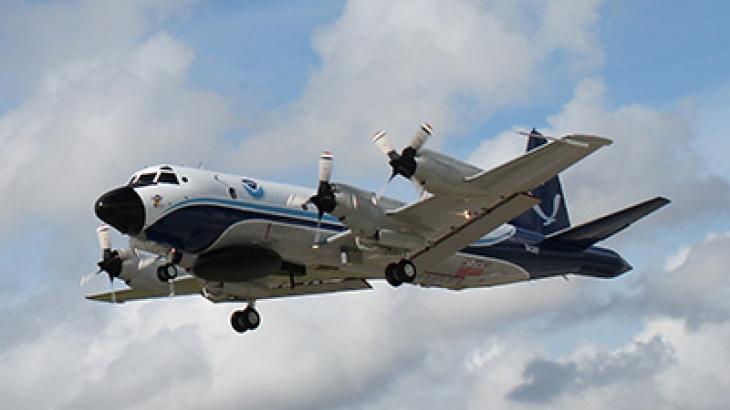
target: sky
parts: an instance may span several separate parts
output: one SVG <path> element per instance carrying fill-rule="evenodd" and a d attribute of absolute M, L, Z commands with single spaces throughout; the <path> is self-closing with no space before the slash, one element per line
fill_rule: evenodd
<path fill-rule="evenodd" d="M 6 408 L 194 408 L 343 409 L 400 408 L 725 409 L 730 401 L 730 289 L 726 267 L 730 262 L 730 166 L 724 129 L 730 106 L 728 2 L 706 1 L 493 0 L 315 1 L 24 1 L 8 0 L 0 3 L 0 290 L 0 395 Z M 402 145 L 423 120 L 434 124 L 430 147 L 487 168 L 519 155 L 526 142 L 515 131 L 537 127 L 550 136 L 579 132 L 608 136 L 615 142 L 562 174 L 571 219 L 576 224 L 660 194 L 673 204 L 604 243 L 628 258 L 635 270 L 615 280 L 559 278 L 463 292 L 405 287 L 394 289 L 377 280 L 372 291 L 259 302 L 262 325 L 256 332 L 236 335 L 227 320 L 235 305 L 217 305 L 196 297 L 108 306 L 83 300 L 83 293 L 107 287 L 102 278 L 81 289 L 78 278 L 94 270 L 98 256 L 93 202 L 102 192 L 125 182 L 135 170 L 156 163 L 186 164 L 314 187 L 319 152 L 328 148 L 335 153 L 334 178 L 377 191 L 390 170 L 369 136 L 385 128 L 396 145 Z M 414 196 L 407 183 L 396 183 L 387 192 L 405 198 Z M 118 234 L 114 245 L 125 246 Z"/>

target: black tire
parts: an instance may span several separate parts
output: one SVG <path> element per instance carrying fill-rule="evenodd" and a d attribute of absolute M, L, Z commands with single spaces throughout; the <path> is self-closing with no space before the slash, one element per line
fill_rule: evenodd
<path fill-rule="evenodd" d="M 244 319 L 243 311 L 234 311 L 231 315 L 230 321 L 233 329 L 238 333 L 242 333 L 248 330 L 247 324 Z"/>
<path fill-rule="evenodd" d="M 168 264 L 170 265 L 165 265 L 166 267 L 167 276 L 171 279 L 175 279 L 178 275 L 178 271 L 177 266 L 173 264 Z"/>
<path fill-rule="evenodd" d="M 412 283 L 415 279 L 417 274 L 417 270 L 414 264 L 410 260 L 404 259 L 399 262 L 397 266 L 396 272 L 399 277 L 403 282 Z"/>
<path fill-rule="evenodd" d="M 248 329 L 253 330 L 259 327 L 261 320 L 259 313 L 253 308 L 248 307 L 242 311 L 243 321 L 245 322 Z"/>
<path fill-rule="evenodd" d="M 168 273 L 165 265 L 157 267 L 157 275 L 158 279 L 162 282 L 167 282 L 171 279 L 168 275 Z"/>
<path fill-rule="evenodd" d="M 397 265 L 393 263 L 390 264 L 385 267 L 385 279 L 391 286 L 396 287 L 400 286 L 403 282 L 396 274 L 397 269 Z"/>

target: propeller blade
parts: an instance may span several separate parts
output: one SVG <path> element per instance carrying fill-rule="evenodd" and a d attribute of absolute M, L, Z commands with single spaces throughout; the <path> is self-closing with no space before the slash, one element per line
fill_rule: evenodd
<path fill-rule="evenodd" d="M 103 271 L 100 269 L 96 271 L 83 276 L 80 279 L 80 286 L 83 286 L 94 278 Z"/>
<path fill-rule="evenodd" d="M 414 136 L 409 146 L 416 151 L 420 150 L 427 140 L 432 134 L 433 130 L 431 124 L 427 123 L 423 123 L 417 132 Z"/>
<path fill-rule="evenodd" d="M 116 304 L 117 303 L 116 298 L 116 294 L 114 284 L 114 277 L 111 275 L 109 275 L 110 283 L 111 302 L 114 304 Z"/>
<path fill-rule="evenodd" d="M 111 240 L 109 232 L 110 227 L 107 225 L 100 225 L 96 231 L 99 244 L 102 251 L 109 250 L 111 249 Z"/>
<path fill-rule="evenodd" d="M 324 151 L 321 155 L 320 159 L 319 168 L 319 182 L 329 182 L 331 177 L 333 165 L 333 154 L 329 151 Z"/>
<path fill-rule="evenodd" d="M 424 199 L 428 196 L 428 193 L 423 185 L 416 179 L 411 177 L 411 181 L 416 189 L 419 196 L 419 199 L 423 200 Z"/>
<path fill-rule="evenodd" d="M 387 156 L 391 159 L 398 156 L 393 146 L 389 141 L 387 137 L 386 132 L 381 130 L 377 132 L 374 136 L 372 140 L 379 149 Z"/>

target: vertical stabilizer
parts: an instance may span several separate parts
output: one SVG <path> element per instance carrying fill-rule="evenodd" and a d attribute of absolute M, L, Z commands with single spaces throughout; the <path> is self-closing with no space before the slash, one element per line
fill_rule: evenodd
<path fill-rule="evenodd" d="M 545 183 L 531 192 L 541 201 L 533 207 L 533 208 L 509 222 L 515 226 L 548 235 L 553 233 L 570 227 L 570 223 L 565 199 L 559 178 L 557 175 Z M 531 151 L 546 143 L 547 139 L 542 136 L 539 132 L 534 129 L 530 132 L 527 147 L 527 151 Z"/>

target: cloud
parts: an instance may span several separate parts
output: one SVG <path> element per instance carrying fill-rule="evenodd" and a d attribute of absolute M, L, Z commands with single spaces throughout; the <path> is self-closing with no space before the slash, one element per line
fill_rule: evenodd
<path fill-rule="evenodd" d="M 644 276 L 643 288 L 645 292 L 637 302 L 650 314 L 668 316 L 685 320 L 689 326 L 695 327 L 707 322 L 730 322 L 730 286 L 727 281 L 727 272 L 725 268 L 730 262 L 730 257 L 726 251 L 730 246 L 730 234 L 724 234 L 710 234 L 702 241 L 686 249 L 681 249 L 677 252 L 685 259 L 665 272 L 651 272 Z"/>
<path fill-rule="evenodd" d="M 656 336 L 646 343 L 636 342 L 627 349 L 615 352 L 605 353 L 601 352 L 581 360 L 571 360 L 564 362 L 542 359 L 535 359 L 528 363 L 523 373 L 526 381 L 512 390 L 507 396 L 510 400 L 537 403 L 548 403 L 561 394 L 574 393 L 593 387 L 609 385 L 615 383 L 632 383 L 637 379 L 643 379 L 654 375 L 674 362 L 672 347 L 661 338 Z"/>
<path fill-rule="evenodd" d="M 96 196 L 111 185 L 124 183 L 132 170 L 173 158 L 181 162 L 193 163 L 218 157 L 218 138 L 229 125 L 230 116 L 224 101 L 214 93 L 192 89 L 184 83 L 194 54 L 191 49 L 165 32 L 159 32 L 129 49 L 110 50 L 103 56 L 92 55 L 48 70 L 43 76 L 37 88 L 22 104 L 0 116 L 0 193 L 5 200 L 0 216 L 0 227 L 21 215 L 39 214 L 52 219 L 61 215 L 87 213 Z"/>
<path fill-rule="evenodd" d="M 251 137 L 244 140 L 240 149 L 229 156 L 230 164 L 245 163 L 268 172 L 284 172 L 316 161 L 318 151 L 326 148 L 334 151 L 342 166 L 338 166 L 338 178 L 363 174 L 363 169 L 381 169 L 384 175 L 387 171 L 384 160 L 370 142 L 370 136 L 378 129 L 385 128 L 398 146 L 405 144 L 421 121 L 431 121 L 435 126 L 438 140 L 433 142 L 434 147 L 447 136 L 474 128 L 498 108 L 521 101 L 530 86 L 543 80 L 543 72 L 538 67 L 550 57 L 558 54 L 581 60 L 592 59 L 601 51 L 591 28 L 599 2 L 570 2 L 576 14 L 559 13 L 553 5 L 528 2 L 509 5 L 503 2 L 493 5 L 468 0 L 452 2 L 446 7 L 439 1 L 418 1 L 392 2 L 355 0 L 348 2 L 338 21 L 317 30 L 312 44 L 322 62 L 314 69 L 302 97 L 285 109 L 261 120 L 249 130 Z M 567 18 L 572 37 L 562 34 Z M 279 157 L 275 164 L 260 158 Z"/>
<path fill-rule="evenodd" d="M 585 133 L 605 136 L 614 140 L 613 144 L 600 150 L 563 173 L 562 177 L 573 222 L 584 221 L 658 195 L 666 196 L 674 202 L 651 218 L 655 227 L 668 223 L 685 224 L 699 216 L 725 215 L 730 207 L 730 186 L 725 178 L 708 173 L 704 154 L 696 146 L 699 138 L 694 128 L 696 117 L 693 111 L 685 106 L 665 110 L 634 104 L 612 107 L 602 81 L 595 79 L 585 79 L 576 86 L 573 98 L 557 113 L 548 118 L 549 127 L 542 131 L 549 135 L 564 135 L 570 133 Z M 516 156 L 524 149 L 524 140 L 514 137 L 514 130 L 525 128 L 517 126 L 483 142 L 469 160 L 486 168 L 496 165 Z"/>

